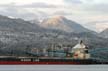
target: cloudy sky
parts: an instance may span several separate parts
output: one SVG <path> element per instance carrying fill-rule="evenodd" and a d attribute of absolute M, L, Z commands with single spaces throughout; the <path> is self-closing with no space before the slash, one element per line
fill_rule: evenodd
<path fill-rule="evenodd" d="M 12 17 L 22 18 L 26 20 L 38 19 L 42 19 L 52 16 L 57 15 L 61 15 L 66 17 L 81 24 L 82 25 L 88 28 L 99 32 L 107 28 L 108 28 L 108 0 L 0 0 L 0 14 L 3 15 L 7 16 Z"/>

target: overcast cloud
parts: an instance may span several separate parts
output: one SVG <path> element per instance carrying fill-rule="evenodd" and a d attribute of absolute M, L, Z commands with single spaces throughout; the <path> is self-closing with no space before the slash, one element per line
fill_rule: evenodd
<path fill-rule="evenodd" d="M 88 28 L 99 32 L 99 29 L 100 28 L 101 28 L 101 31 L 106 28 L 105 25 L 108 26 L 107 23 L 108 25 L 107 19 L 108 21 L 108 0 L 0 0 L 0 14 L 3 15 L 19 18 L 22 18 L 26 20 L 31 20 L 36 18 L 41 19 L 51 16 L 56 15 L 61 15 L 66 17 L 74 21 L 78 22 L 82 25 Z M 104 27 L 102 23 L 106 24 L 104 25 Z M 105 23 L 102 21 L 106 21 Z M 101 25 L 100 23 L 101 20 Z M 95 25 L 98 24 L 100 25 Z M 100 27 L 99 28 L 98 28 L 96 27 Z"/>

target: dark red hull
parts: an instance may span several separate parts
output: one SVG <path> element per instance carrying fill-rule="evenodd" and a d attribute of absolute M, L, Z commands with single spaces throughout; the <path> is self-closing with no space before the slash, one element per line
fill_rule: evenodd
<path fill-rule="evenodd" d="M 91 64 L 108 64 L 108 62 L 101 62 L 97 60 L 93 59 L 84 59 L 80 60 L 82 59 L 78 59 L 64 58 L 35 58 L 31 57 L 32 58 L 28 57 L 24 58 L 26 57 L 18 58 L 13 57 L 15 58 L 10 57 L 12 58 L 7 57 L 9 58 L 5 57 L 4 58 L 0 58 L 0 65 L 40 65 L 45 64 L 46 65 L 51 64 L 49 65 L 53 64 L 60 65 L 66 64 L 64 65 L 68 64 L 69 66 L 69 64 L 74 65 L 78 65 Z"/>
<path fill-rule="evenodd" d="M 30 64 L 34 65 L 39 64 L 37 65 L 46 64 L 44 65 L 51 64 L 60 64 L 58 65 L 67 64 L 83 64 L 79 62 L 27 62 L 15 61 L 9 62 L 11 61 L 7 62 L 9 61 L 3 61 L 1 62 L 0 63 L 2 65 L 26 65 L 24 64 L 29 65 L 29 64 L 32 65 Z"/>
<path fill-rule="evenodd" d="M 53 64 L 58 65 L 82 65 L 95 64 L 108 64 L 108 62 L 103 62 L 105 63 L 101 62 L 84 62 L 86 63 L 82 62 L 29 62 L 25 61 L 27 62 L 17 61 L 2 61 L 1 60 L 0 65 L 55 65 Z"/>

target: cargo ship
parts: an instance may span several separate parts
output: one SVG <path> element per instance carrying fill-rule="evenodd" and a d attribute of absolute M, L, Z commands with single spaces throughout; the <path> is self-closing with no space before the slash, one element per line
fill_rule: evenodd
<path fill-rule="evenodd" d="M 86 64 L 108 64 L 108 62 L 103 62 L 99 60 L 91 58 L 91 56 L 88 50 L 88 47 L 84 45 L 82 41 L 79 42 L 79 43 L 72 48 L 67 50 L 68 49 L 59 47 L 56 48 L 52 47 L 49 49 L 43 49 L 43 51 L 38 51 L 40 50 L 36 48 L 31 50 L 31 52 L 27 52 L 25 53 L 32 55 L 30 56 L 0 56 L 0 64 L 5 65 L 19 65 L 24 64 L 22 65 L 26 64 L 26 65 L 30 64 L 34 65 L 32 64 L 47 64 L 45 65 L 50 64 L 56 64 L 60 65 L 65 64 L 72 64 L 74 65 L 83 64 L 81 65 Z"/>

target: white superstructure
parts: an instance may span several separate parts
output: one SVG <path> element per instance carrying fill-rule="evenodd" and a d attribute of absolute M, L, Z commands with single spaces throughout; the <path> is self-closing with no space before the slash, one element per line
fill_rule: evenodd
<path fill-rule="evenodd" d="M 72 48 L 73 58 L 76 59 L 89 59 L 90 58 L 90 54 L 88 52 L 88 47 L 87 49 L 86 44 L 85 46 L 81 40 L 80 43 L 79 43 Z"/>

